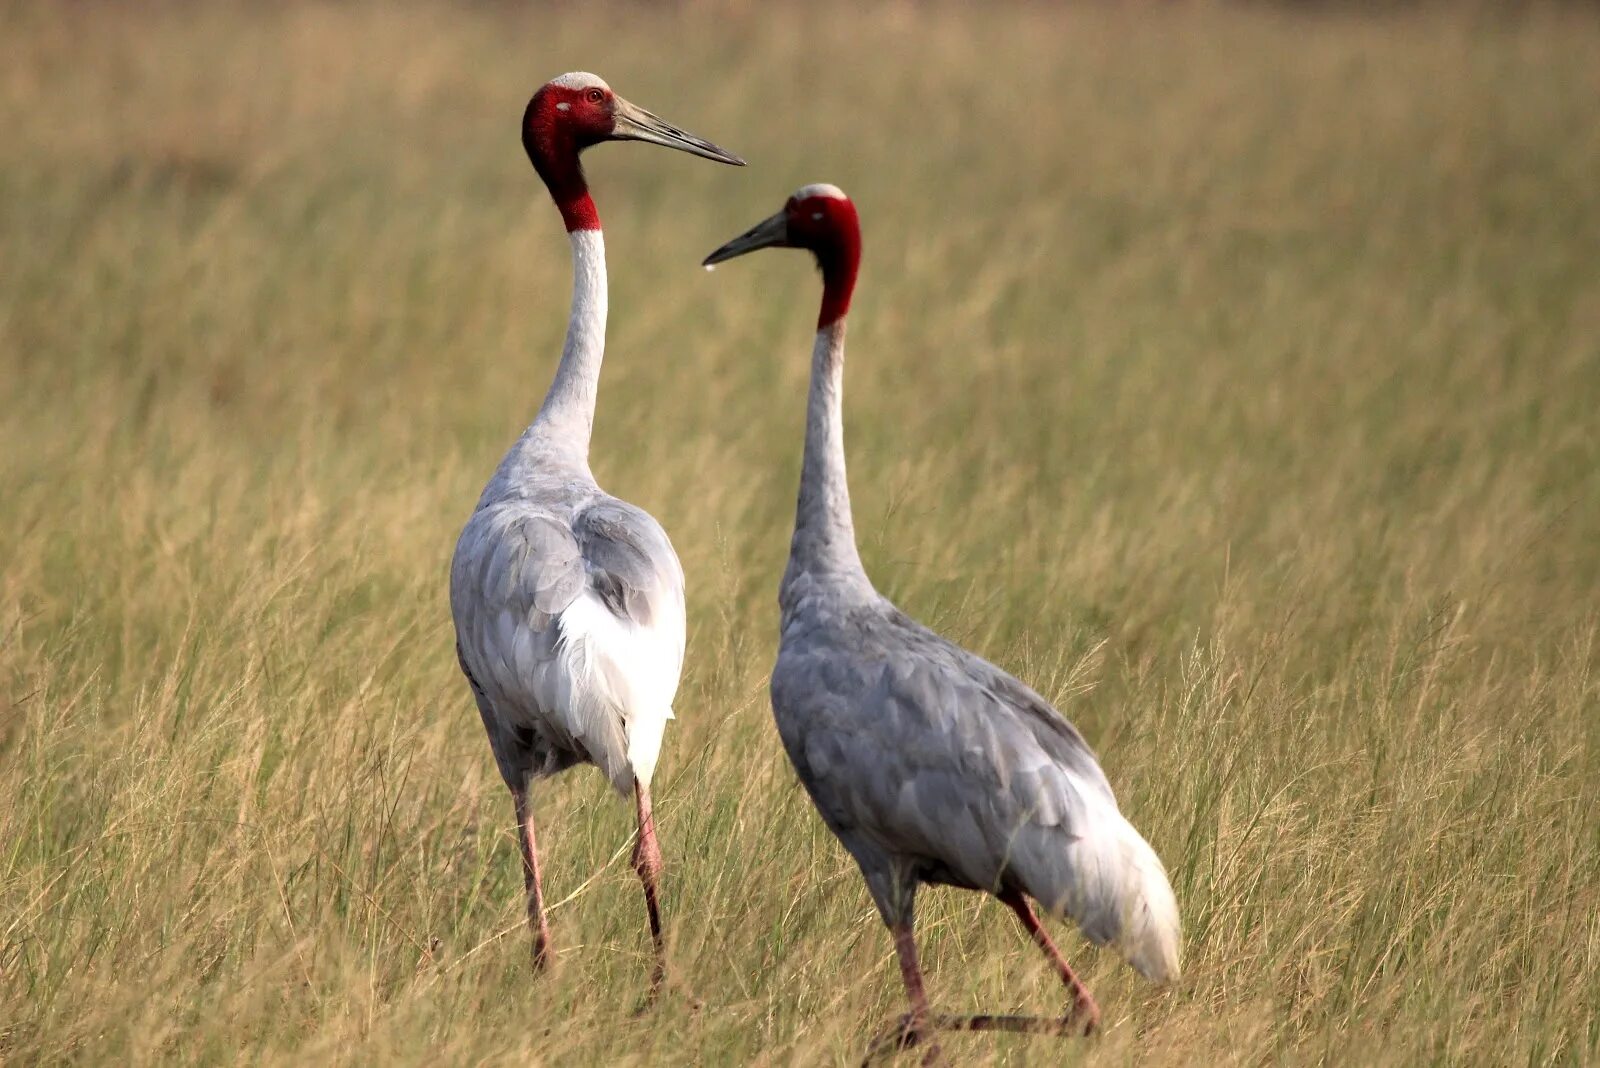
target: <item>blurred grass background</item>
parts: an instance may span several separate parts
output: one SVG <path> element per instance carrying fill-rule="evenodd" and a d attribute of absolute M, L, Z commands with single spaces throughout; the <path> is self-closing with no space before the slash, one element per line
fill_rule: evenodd
<path fill-rule="evenodd" d="M 890 946 L 853 867 L 810 810 L 779 749 L 764 696 L 798 466 L 815 278 L 799 255 L 756 257 L 707 277 L 694 264 L 808 180 L 840 183 L 861 207 L 867 249 L 847 368 L 847 442 L 863 554 L 880 587 L 909 611 L 1031 681 L 1096 743 L 1125 809 L 1168 862 L 1188 927 L 1187 977 L 1163 993 L 1064 931 L 1064 946 L 1106 1009 L 1106 1033 L 1092 1044 L 968 1035 L 944 1042 L 958 1062 L 1584 1064 L 1600 1056 L 1600 430 L 1600 21 L 1584 8 L 1471 6 L 1364 13 L 1229 6 L 467 6 L 295 5 L 7 5 L 0 40 L 0 1063 L 851 1064 L 902 997 Z M 657 780 L 676 994 L 641 1018 L 649 948 L 628 851 L 629 815 L 592 771 L 565 775 L 536 794 L 560 964 L 550 979 L 529 976 L 510 807 L 453 658 L 445 589 L 452 540 L 501 453 L 536 409 L 559 351 L 571 274 L 559 223 L 517 144 L 521 106 L 538 83 L 567 69 L 597 70 L 626 96 L 748 157 L 746 172 L 638 146 L 603 146 L 587 158 L 612 257 L 612 314 L 593 465 L 603 485 L 661 518 L 689 575 L 690 639 L 685 681 Z M 1063 993 L 1001 907 L 949 891 L 924 895 L 921 930 L 934 1005 L 946 1010 L 1057 1012 Z"/>

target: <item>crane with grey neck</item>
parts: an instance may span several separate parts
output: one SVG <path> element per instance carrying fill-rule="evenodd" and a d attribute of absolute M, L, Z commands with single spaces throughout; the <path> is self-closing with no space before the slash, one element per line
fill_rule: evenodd
<path fill-rule="evenodd" d="M 653 998 L 666 972 L 657 890 L 661 861 L 652 812 L 650 785 L 678 686 L 685 645 L 684 577 L 678 558 L 661 526 L 644 511 L 607 494 L 595 483 L 588 461 L 607 317 L 606 263 L 599 219 L 578 159 L 581 150 L 603 141 L 642 140 L 732 165 L 744 161 L 620 98 L 597 76 L 579 72 L 558 77 L 535 92 L 523 116 L 523 147 L 560 212 L 571 242 L 574 282 L 570 319 L 559 365 L 538 415 L 499 464 L 459 537 L 451 568 L 450 596 L 459 659 L 514 804 L 536 968 L 548 964 L 551 950 L 529 794 L 530 781 L 579 764 L 596 764 L 619 793 L 632 796 L 639 830 L 632 862 L 642 882 L 655 957 L 650 989 Z"/>
<path fill-rule="evenodd" d="M 769 246 L 812 251 L 823 276 L 823 296 L 813 348 L 800 488 L 789 559 L 780 587 L 780 647 L 769 690 L 784 749 L 825 822 L 857 862 L 894 943 L 911 1009 L 873 1049 L 911 1046 L 935 1030 L 1003 1030 L 1061 1034 L 1094 1030 L 1100 1010 L 1039 921 L 1029 899 L 1056 915 L 1072 918 L 1091 943 L 1114 946 L 1144 977 L 1165 983 L 1180 973 L 1180 925 L 1176 903 L 1160 859 L 1121 813 L 1095 756 L 1078 731 L 1033 690 L 1002 670 L 910 619 L 873 588 L 858 556 L 846 478 L 841 400 L 846 320 L 861 258 L 857 209 L 837 187 L 819 184 L 802 187 L 779 212 L 710 254 L 706 267 Z M 1069 989 L 1073 1003 L 1059 1021 L 1016 1016 L 944 1016 L 929 1013 L 913 931 L 915 893 L 921 883 L 990 892 L 1013 911 Z"/>

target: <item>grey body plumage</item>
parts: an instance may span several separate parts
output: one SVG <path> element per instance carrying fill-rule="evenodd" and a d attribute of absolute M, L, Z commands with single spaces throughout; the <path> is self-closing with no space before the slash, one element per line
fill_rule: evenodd
<path fill-rule="evenodd" d="M 844 334 L 842 321 L 818 333 L 795 537 L 780 593 L 781 645 L 771 680 L 772 706 L 786 752 L 823 818 L 859 864 L 886 923 L 909 921 L 916 884 L 927 882 L 998 893 L 1010 889 L 1025 893 L 1057 915 L 1070 915 L 1097 945 L 1127 940 L 1130 959 L 1141 972 L 1159 979 L 1176 970 L 1176 959 L 1143 937 L 1161 918 L 1150 916 L 1145 884 L 1160 863 L 1120 813 L 1105 774 L 1081 734 L 1037 693 L 1006 672 L 909 618 L 873 588 L 856 553 L 844 468 L 840 406 Z"/>
<path fill-rule="evenodd" d="M 594 599 L 623 626 L 646 635 L 662 623 L 671 646 L 661 654 L 681 662 L 683 622 L 684 598 L 682 569 L 663 530 L 647 513 L 600 491 L 591 481 L 575 477 L 526 494 L 482 503 L 463 531 L 452 567 L 451 586 L 459 655 L 474 692 L 499 769 L 508 783 L 549 775 L 579 763 L 595 763 L 620 792 L 629 792 L 636 769 L 630 764 L 625 712 L 616 701 L 586 700 L 571 690 L 585 676 L 563 661 L 563 644 L 574 639 L 561 621 L 581 596 Z M 591 673 L 608 695 L 631 693 L 620 657 L 594 656 Z M 658 714 L 671 712 L 669 696 Z"/>
<path fill-rule="evenodd" d="M 911 931 L 918 885 L 941 884 L 993 893 L 1015 911 L 1074 992 L 1077 1021 L 1092 1029 L 1099 1010 L 1031 912 L 1029 897 L 1054 914 L 1071 917 L 1091 942 L 1115 945 L 1139 972 L 1160 982 L 1178 976 L 1180 921 L 1160 859 L 1122 815 L 1095 756 L 1078 731 L 1039 695 L 1012 676 L 909 618 L 872 587 L 857 552 L 846 474 L 841 417 L 845 322 L 859 259 L 859 231 L 854 205 L 834 186 L 807 186 L 791 197 L 783 210 L 708 256 L 708 265 L 766 246 L 804 247 L 815 253 L 824 278 L 824 295 L 813 352 L 801 479 L 789 560 L 780 588 L 781 642 L 771 681 L 771 701 L 779 733 L 796 773 L 827 824 L 860 866 L 872 897 L 894 937 L 913 1012 L 902 1021 L 897 1040 L 909 1044 L 930 1026 L 1043 1030 L 1031 1017 L 930 1017 Z"/>

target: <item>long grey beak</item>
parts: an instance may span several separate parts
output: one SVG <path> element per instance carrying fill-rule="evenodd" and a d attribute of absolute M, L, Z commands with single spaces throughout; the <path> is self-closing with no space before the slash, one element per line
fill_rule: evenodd
<path fill-rule="evenodd" d="M 708 267 L 763 248 L 788 246 L 787 219 L 785 212 L 780 211 L 720 247 L 704 259 L 702 265 Z"/>
<path fill-rule="evenodd" d="M 705 158 L 733 165 L 745 166 L 744 160 L 712 143 L 673 126 L 655 115 L 616 96 L 613 116 L 614 122 L 612 139 L 643 141 L 676 149 Z"/>

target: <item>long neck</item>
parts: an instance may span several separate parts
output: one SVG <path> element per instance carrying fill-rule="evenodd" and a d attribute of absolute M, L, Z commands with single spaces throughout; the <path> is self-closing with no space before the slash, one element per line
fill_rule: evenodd
<path fill-rule="evenodd" d="M 573 292 L 569 322 L 560 363 L 529 435 L 535 438 L 549 451 L 586 462 L 591 438 L 599 375 L 603 358 L 608 307 L 607 275 L 602 231 L 597 227 L 569 230 L 574 272 Z"/>
<path fill-rule="evenodd" d="M 841 316 L 818 329 L 813 348 L 803 462 L 795 525 L 785 587 L 808 575 L 824 579 L 842 579 L 853 585 L 866 585 L 866 577 L 857 551 L 847 481 L 843 437 L 842 396 L 845 331 L 845 320 Z"/>

